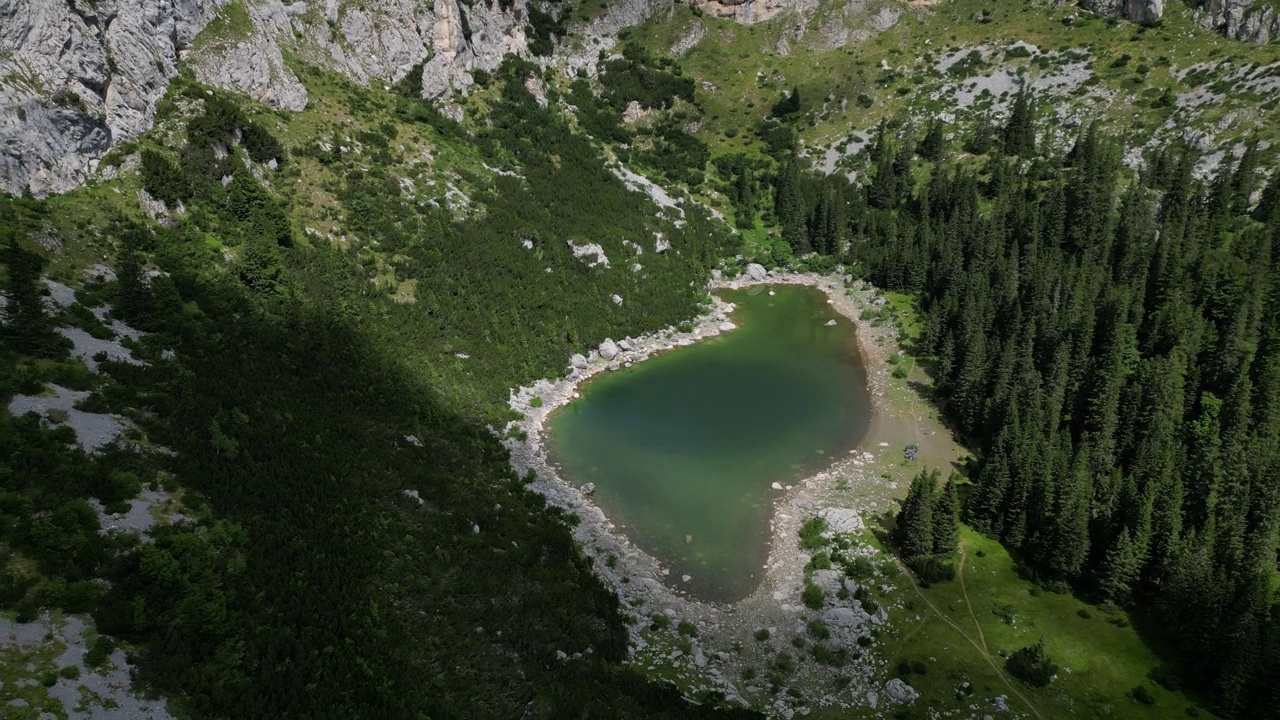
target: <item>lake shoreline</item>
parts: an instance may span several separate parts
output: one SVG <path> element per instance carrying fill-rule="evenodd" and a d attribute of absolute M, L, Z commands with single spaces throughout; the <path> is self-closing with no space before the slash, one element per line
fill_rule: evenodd
<path fill-rule="evenodd" d="M 890 377 L 889 352 L 882 344 L 882 332 L 862 318 L 862 309 L 872 307 L 879 292 L 860 282 L 849 288 L 840 276 L 772 272 L 762 279 L 713 279 L 708 286 L 714 303 L 710 311 L 696 318 L 688 333 L 669 328 L 637 339 L 625 338 L 619 353 L 608 359 L 595 350 L 570 368 L 566 378 L 543 380 L 513 391 L 508 402 L 523 418 L 508 425 L 504 443 L 510 451 L 514 469 L 521 474 L 535 473 L 529 489 L 545 496 L 549 504 L 579 517 L 572 534 L 592 558 L 596 575 L 617 592 L 626 613 L 637 607 L 641 616 L 659 613 L 695 623 L 702 632 L 685 659 L 729 698 L 743 697 L 729 672 L 736 665 L 724 650 L 744 629 L 783 625 L 804 609 L 800 599 L 808 557 L 799 549 L 798 528 L 809 516 L 824 513 L 848 531 L 861 527 L 861 514 L 889 509 L 868 470 L 885 441 L 879 439 L 895 432 L 887 389 Z M 641 362 L 656 354 L 735 330 L 730 315 L 735 308 L 714 295 L 714 291 L 770 285 L 803 285 L 823 291 L 832 309 L 854 324 L 870 399 L 870 422 L 851 454 L 776 493 L 770 517 L 770 540 L 764 575 L 749 596 L 732 603 L 711 603 L 688 595 L 661 562 L 636 546 L 583 491 L 564 480 L 548 459 L 544 423 L 551 413 L 579 396 L 578 385 L 599 373 Z M 831 505 L 833 488 L 853 477 L 868 487 L 857 507 Z M 871 667 L 867 666 L 860 683 L 851 683 L 840 699 L 859 705 L 875 692 L 870 683 Z M 645 622 L 629 625 L 632 657 L 645 650 L 647 643 L 640 631 Z M 865 618 L 867 628 L 887 622 L 887 609 Z M 856 639 L 856 631 L 845 640 Z"/>

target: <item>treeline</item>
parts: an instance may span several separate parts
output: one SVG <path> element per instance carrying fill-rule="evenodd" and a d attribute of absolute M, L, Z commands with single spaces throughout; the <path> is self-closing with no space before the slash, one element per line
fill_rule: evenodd
<path fill-rule="evenodd" d="M 827 237 L 850 238 L 845 260 L 860 261 L 877 285 L 918 294 L 926 325 L 917 352 L 930 358 L 947 415 L 980 456 L 963 512 L 968 523 L 998 538 L 1019 557 L 1027 573 L 1047 583 L 1072 586 L 1101 600 L 1138 607 L 1179 631 L 1169 634 L 1185 683 L 1217 692 L 1224 715 L 1249 718 L 1273 712 L 1280 686 L 1280 611 L 1275 593 L 1280 480 L 1280 181 L 1262 187 L 1255 144 L 1236 162 L 1225 162 L 1208 184 L 1195 180 L 1196 153 L 1171 147 L 1157 154 L 1136 178 L 1121 169 L 1122 146 L 1095 126 L 1083 130 L 1069 153 L 1030 159 L 1025 96 L 982 167 L 913 161 L 921 148 L 937 158 L 933 127 L 920 145 L 882 132 L 872 148 L 875 175 L 859 188 L 785 168 L 776 181 L 780 229 L 796 250 L 832 250 Z M 820 219 L 827 192 L 842 195 L 849 221 L 830 236 Z"/>

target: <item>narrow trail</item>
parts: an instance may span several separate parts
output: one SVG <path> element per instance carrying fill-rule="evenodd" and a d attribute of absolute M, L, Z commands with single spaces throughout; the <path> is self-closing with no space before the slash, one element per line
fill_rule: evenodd
<path fill-rule="evenodd" d="M 911 578 L 909 569 L 895 555 L 894 560 L 900 571 L 911 581 L 912 588 L 918 597 L 925 602 L 936 615 L 955 630 L 978 651 L 991 667 L 997 676 L 1004 682 L 1011 692 L 1019 698 L 1030 710 L 1035 717 L 1044 720 L 1038 708 L 1018 689 L 992 657 L 985 649 L 985 640 L 982 645 L 976 641 L 962 628 L 943 613 L 919 588 Z"/>
<path fill-rule="evenodd" d="M 959 549 L 960 558 L 957 569 L 957 574 L 966 605 L 973 620 L 984 652 L 990 654 L 981 625 L 976 615 L 973 604 L 968 594 L 964 578 L 964 565 L 966 558 L 965 550 L 963 544 L 960 544 Z"/>

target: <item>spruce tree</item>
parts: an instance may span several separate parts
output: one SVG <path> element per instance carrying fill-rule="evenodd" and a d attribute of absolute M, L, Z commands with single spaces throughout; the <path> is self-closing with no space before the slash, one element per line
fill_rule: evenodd
<path fill-rule="evenodd" d="M 40 287 L 40 278 L 45 263 L 42 257 L 22 247 L 11 227 L 3 230 L 7 243 L 4 253 L 4 262 L 7 268 L 8 280 L 6 286 L 7 305 L 4 310 L 6 325 L 0 329 L 0 336 L 10 336 L 19 351 L 33 355 L 50 358 L 61 357 L 65 352 L 66 342 L 53 331 L 53 321 L 46 313 Z"/>
<path fill-rule="evenodd" d="M 912 480 L 907 496 L 902 502 L 895 530 L 895 540 L 903 557 L 910 559 L 929 554 L 933 551 L 932 528 L 932 511 L 934 500 L 933 496 L 939 475 L 938 471 L 922 471 Z"/>
<path fill-rule="evenodd" d="M 1123 529 L 1107 552 L 1101 568 L 1098 584 L 1100 592 L 1105 599 L 1120 604 L 1127 603 L 1130 599 L 1139 575 L 1140 561 L 1131 532 L 1127 529 Z"/>
<path fill-rule="evenodd" d="M 951 554 L 957 550 L 959 543 L 959 501 L 956 489 L 956 473 L 951 474 L 941 491 L 937 493 L 932 509 L 932 553 L 937 554 Z"/>

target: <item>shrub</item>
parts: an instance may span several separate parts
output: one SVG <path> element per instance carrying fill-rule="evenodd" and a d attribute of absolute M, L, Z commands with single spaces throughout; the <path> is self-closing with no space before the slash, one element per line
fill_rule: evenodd
<path fill-rule="evenodd" d="M 1156 703 L 1156 699 L 1149 689 L 1144 684 L 1139 684 L 1130 691 L 1130 695 L 1135 701 L 1148 706 L 1152 706 Z"/>
<path fill-rule="evenodd" d="M 1047 686 L 1051 681 L 1057 670 L 1045 651 L 1043 638 L 1035 644 L 1016 651 L 1006 662 L 1007 669 L 1013 676 L 1033 687 L 1039 688 Z"/>
<path fill-rule="evenodd" d="M 64 667 L 59 671 L 59 675 L 64 678 L 72 680 L 79 679 L 81 672 L 79 667 L 74 665 L 69 665 Z"/>
<path fill-rule="evenodd" d="M 543 406 L 543 399 L 539 396 L 534 396 L 529 402 L 529 407 L 534 408 L 539 408 Z"/>
<path fill-rule="evenodd" d="M 845 650 L 833 651 L 821 644 L 816 644 L 811 647 L 811 654 L 816 661 L 822 664 L 832 666 L 842 666 L 847 660 L 847 654 Z"/>
<path fill-rule="evenodd" d="M 655 614 L 651 616 L 651 621 L 650 630 L 654 631 L 663 630 L 670 626 L 670 618 L 664 614 Z"/>
<path fill-rule="evenodd" d="M 948 561 L 946 557 L 937 555 L 929 555 L 913 558 L 908 561 L 908 565 L 923 585 L 953 580 L 956 573 L 955 565 Z"/>
<path fill-rule="evenodd" d="M 1086 620 L 1092 618 L 1092 616 L 1088 609 L 1082 608 L 1077 611 L 1077 615 L 1081 618 Z"/>
<path fill-rule="evenodd" d="M 817 570 L 830 569 L 832 564 L 830 556 L 827 552 L 821 552 L 814 555 L 808 564 L 808 569 Z"/>
<path fill-rule="evenodd" d="M 825 624 L 818 620 L 814 620 L 807 623 L 807 628 L 810 635 L 819 640 L 824 640 L 830 637 L 830 631 Z"/>
<path fill-rule="evenodd" d="M 806 521 L 799 530 L 801 548 L 808 550 L 816 550 L 827 544 L 828 540 L 822 536 L 827 528 L 827 524 L 824 518 L 820 517 L 813 517 Z"/>
<path fill-rule="evenodd" d="M 762 642 L 768 640 L 770 636 L 769 630 L 765 628 L 759 628 L 754 632 L 753 637 L 758 641 Z"/>
<path fill-rule="evenodd" d="M 678 631 L 680 635 L 691 637 L 696 637 L 698 633 L 697 627 L 692 623 L 683 620 L 678 623 Z"/>
<path fill-rule="evenodd" d="M 1016 618 L 1016 612 L 1013 606 L 1007 602 L 1003 601 L 997 601 L 993 606 L 992 613 L 1004 623 L 1011 626 L 1015 624 Z"/>
<path fill-rule="evenodd" d="M 812 582 L 806 583 L 802 595 L 802 599 L 806 607 L 813 609 L 821 609 L 825 599 L 825 595 L 821 588 Z"/>

